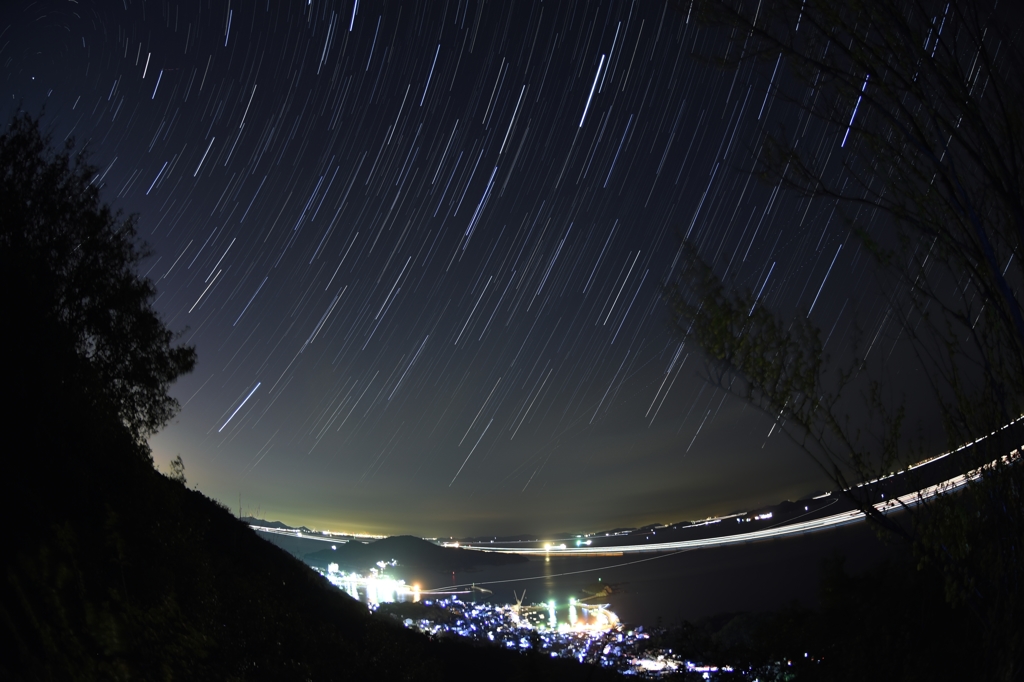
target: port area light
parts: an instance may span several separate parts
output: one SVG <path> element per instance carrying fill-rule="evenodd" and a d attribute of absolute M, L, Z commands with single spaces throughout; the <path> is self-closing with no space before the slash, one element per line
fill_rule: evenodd
<path fill-rule="evenodd" d="M 405 601 L 409 600 L 420 601 L 420 589 L 418 585 L 412 586 L 405 584 L 404 580 L 395 580 L 372 568 L 371 576 L 364 576 L 358 573 L 347 573 L 339 570 L 338 564 L 330 563 L 326 574 L 321 573 L 330 583 L 346 592 L 355 599 L 362 600 L 359 593 L 360 589 L 365 593 L 365 602 L 375 605 L 384 602 Z"/>

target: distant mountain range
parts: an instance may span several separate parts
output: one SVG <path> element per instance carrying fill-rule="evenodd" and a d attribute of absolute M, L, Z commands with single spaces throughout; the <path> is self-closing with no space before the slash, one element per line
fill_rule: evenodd
<path fill-rule="evenodd" d="M 249 516 L 244 516 L 239 519 L 252 526 L 258 526 L 268 528 L 299 531 L 305 533 L 314 533 L 317 532 L 304 526 L 296 527 L 289 526 L 279 521 L 270 521 Z"/>
<path fill-rule="evenodd" d="M 654 523 L 639 527 L 619 527 L 587 533 L 561 533 L 538 535 L 525 534 L 505 536 L 479 536 L 458 538 L 459 542 L 478 545 L 492 542 L 503 544 L 521 542 L 530 542 L 562 540 L 580 537 L 641 535 L 662 529 L 673 530 L 706 523 L 707 519 L 683 521 L 668 524 Z M 769 514 L 775 515 L 792 513 L 804 509 L 805 504 L 813 499 L 820 499 L 824 492 L 816 491 L 802 497 L 796 502 L 788 500 L 772 505 L 762 506 L 750 511 L 739 511 L 715 518 L 754 517 Z"/>
<path fill-rule="evenodd" d="M 365 544 L 353 541 L 336 545 L 336 550 L 331 548 L 303 555 L 303 561 L 312 566 L 325 569 L 332 563 L 338 564 L 341 569 L 363 572 L 375 567 L 378 561 L 388 562 L 395 560 L 399 565 L 410 569 L 442 572 L 463 571 L 476 567 L 514 564 L 529 561 L 525 556 L 514 554 L 504 554 L 441 546 L 413 536 L 394 536 Z"/>
<path fill-rule="evenodd" d="M 493 542 L 503 544 L 511 543 L 565 540 L 579 537 L 644 535 L 656 530 L 674 530 L 706 523 L 706 519 L 690 521 L 682 521 L 669 524 L 654 523 L 639 527 L 620 527 L 588 533 L 570 533 L 566 532 L 540 535 L 526 534 L 499 536 L 473 536 L 454 539 L 459 542 L 478 545 Z M 751 519 L 769 514 L 773 516 L 788 515 L 803 510 L 806 503 L 812 500 L 820 501 L 824 493 L 815 491 L 794 501 L 786 500 L 773 505 L 762 506 L 750 511 L 739 511 L 717 518 L 747 517 Z M 349 565 L 336 558 L 328 561 L 329 554 L 338 557 L 352 557 L 356 563 L 363 561 L 363 555 L 358 548 L 363 543 L 350 541 L 334 550 L 325 550 L 304 555 L 303 559 L 314 558 L 306 563 L 318 566 L 322 559 L 324 569 L 330 563 L 338 563 L 343 568 Z M 244 516 L 240 519 L 248 525 L 313 534 L 318 532 L 305 526 L 293 527 L 278 521 L 270 521 L 249 516 Z M 373 554 L 390 551 L 391 544 L 380 546 L 380 542 L 416 540 L 436 549 L 451 549 L 456 553 L 449 556 L 459 556 L 456 549 L 440 547 L 431 542 L 410 536 L 394 536 L 365 545 L 375 547 Z M 380 560 L 391 560 L 383 556 L 374 559 L 366 566 L 349 570 L 365 570 Z M 479 560 L 475 565 L 493 565 L 500 562 Z M 451 570 L 464 570 L 464 566 L 453 566 Z M 423 556 L 438 557 L 446 555 L 434 554 L 424 554 Z M 394 547 L 407 547 L 400 542 Z"/>

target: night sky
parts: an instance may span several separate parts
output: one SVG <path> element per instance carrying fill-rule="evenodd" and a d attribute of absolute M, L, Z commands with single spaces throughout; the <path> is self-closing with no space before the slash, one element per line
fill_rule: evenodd
<path fill-rule="evenodd" d="M 785 67 L 723 71 L 696 57 L 724 46 L 726 34 L 699 27 L 682 9 L 653 2 L 354 2 L 57 0 L 7 4 L 0 12 L 0 51 L 10 114 L 20 108 L 39 114 L 58 143 L 69 134 L 89 145 L 106 201 L 140 216 L 139 233 L 154 251 L 141 268 L 158 286 L 157 310 L 199 353 L 198 367 L 172 388 L 183 410 L 151 443 L 158 466 L 181 454 L 190 484 L 243 513 L 341 531 L 443 535 L 596 530 L 732 512 L 829 487 L 811 463 L 762 415 L 700 379 L 701 356 L 672 336 L 660 286 L 673 271 L 681 234 L 695 241 L 703 256 L 771 307 L 810 309 L 832 352 L 850 342 L 851 310 L 866 259 L 827 203 L 801 199 L 751 177 L 761 134 L 785 127 L 805 145 L 838 150 L 843 132 L 806 122 L 776 94 Z M 869 329 L 877 329 L 881 309 L 861 306 Z"/>

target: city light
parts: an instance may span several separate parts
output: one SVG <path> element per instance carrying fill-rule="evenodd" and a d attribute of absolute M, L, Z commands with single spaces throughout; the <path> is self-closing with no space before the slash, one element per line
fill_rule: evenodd
<path fill-rule="evenodd" d="M 517 651 L 537 649 L 551 658 L 562 658 L 600 666 L 627 675 L 655 678 L 686 672 L 703 674 L 704 679 L 718 679 L 717 672 L 733 672 L 731 667 L 686 660 L 669 649 L 651 647 L 650 634 L 641 626 L 629 630 L 607 604 L 590 604 L 574 597 L 561 604 L 553 600 L 527 605 L 518 602 L 513 604 L 472 603 L 460 601 L 458 597 L 432 599 L 437 593 L 422 590 L 421 586 L 385 577 L 383 569 L 392 563 L 380 562 L 384 567 L 368 576 L 340 571 L 337 563 L 330 563 L 326 572 L 314 568 L 333 584 L 378 613 L 386 603 L 415 602 L 448 613 L 444 619 L 397 617 L 392 611 L 389 617 L 398 619 L 404 626 L 433 638 L 446 635 L 455 635 Z"/>
<path fill-rule="evenodd" d="M 329 563 L 327 572 L 318 571 L 332 584 L 348 593 L 353 598 L 371 605 L 390 602 L 419 601 L 420 597 L 420 589 L 418 585 L 409 586 L 402 580 L 396 580 L 386 576 L 383 570 L 372 569 L 371 575 L 367 576 L 357 573 L 348 573 L 340 571 L 338 563 Z M 378 561 L 378 565 L 394 565 Z"/>
<path fill-rule="evenodd" d="M 696 665 L 677 657 L 669 651 L 648 649 L 649 634 L 641 627 L 626 629 L 606 604 L 588 605 L 574 599 L 567 604 L 557 604 L 554 600 L 528 606 L 517 604 L 508 605 L 469 603 L 453 598 L 421 602 L 426 606 L 440 607 L 453 617 L 449 623 L 441 623 L 427 619 L 406 618 L 401 621 L 407 627 L 433 637 L 450 634 L 487 642 L 512 650 L 523 651 L 537 647 L 552 658 L 562 658 L 599 665 L 626 674 L 654 677 Z M 569 616 L 559 621 L 556 614 L 560 609 Z"/>

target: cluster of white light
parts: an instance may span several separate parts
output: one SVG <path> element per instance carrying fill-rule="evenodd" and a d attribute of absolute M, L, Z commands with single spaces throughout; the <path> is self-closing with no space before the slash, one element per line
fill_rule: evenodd
<path fill-rule="evenodd" d="M 325 576 L 332 584 L 350 594 L 353 598 L 360 599 L 359 590 L 364 589 L 366 602 L 372 605 L 389 602 L 400 601 L 419 601 L 420 595 L 420 589 L 418 585 L 407 585 L 404 580 L 396 580 L 384 575 L 383 570 L 378 573 L 376 569 L 372 569 L 371 575 L 365 576 L 358 573 L 347 573 L 339 570 L 339 564 L 331 563 Z"/>
<path fill-rule="evenodd" d="M 671 672 L 677 670 L 680 666 L 679 662 L 670 658 L 665 658 L 662 654 L 654 658 L 639 658 L 631 659 L 630 662 L 634 667 L 641 669 L 646 672 Z"/>

